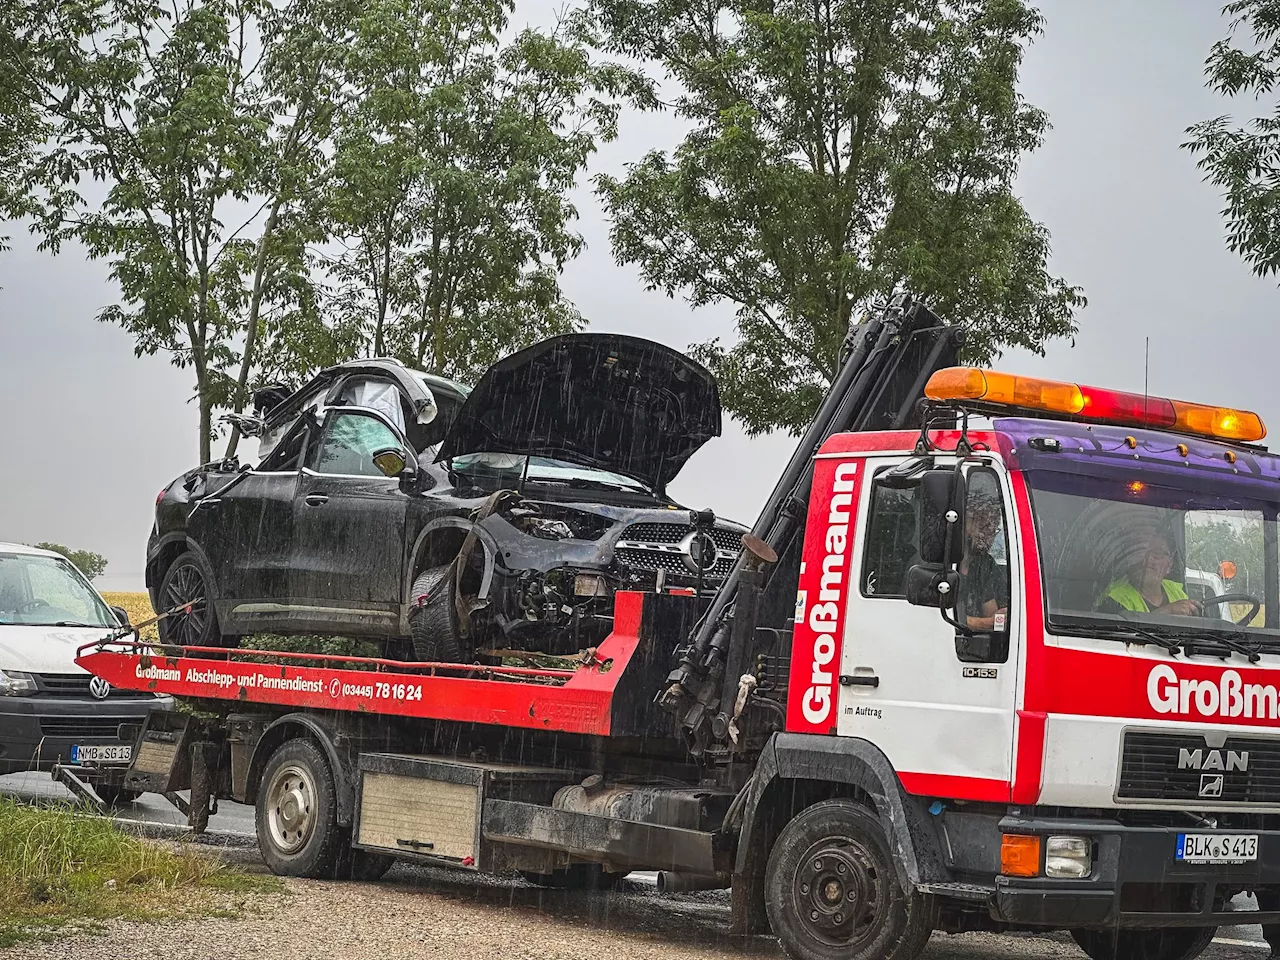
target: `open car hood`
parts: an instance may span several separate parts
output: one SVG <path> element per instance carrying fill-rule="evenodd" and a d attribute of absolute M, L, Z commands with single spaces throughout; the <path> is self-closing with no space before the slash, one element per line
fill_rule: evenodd
<path fill-rule="evenodd" d="M 438 462 L 465 454 L 491 452 L 547 457 L 605 470 L 633 478 L 660 492 L 707 440 L 721 434 L 721 409 L 716 381 L 707 370 L 676 350 L 647 340 L 614 334 L 571 334 L 549 339 L 498 361 L 484 375 L 464 403 L 436 458 Z"/>

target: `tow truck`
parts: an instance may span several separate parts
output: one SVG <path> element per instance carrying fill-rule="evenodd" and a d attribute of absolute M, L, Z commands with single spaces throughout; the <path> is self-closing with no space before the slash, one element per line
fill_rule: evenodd
<path fill-rule="evenodd" d="M 1206 948 L 1219 924 L 1280 922 L 1280 459 L 1256 444 L 1266 432 L 1255 413 L 957 366 L 963 332 L 904 295 L 850 326 L 840 370 L 721 587 L 712 600 L 678 591 L 619 592 L 607 639 L 560 665 L 509 658 L 465 665 L 178 646 L 112 638 L 84 646 L 77 662 L 115 686 L 170 694 L 191 709 L 153 716 L 138 738 L 127 786 L 163 793 L 190 789 L 190 822 L 199 830 L 219 796 L 255 805 L 259 848 L 272 871 L 290 876 L 378 878 L 398 858 L 567 886 L 603 886 L 633 870 L 658 871 L 663 890 L 729 889 L 736 933 L 773 932 L 795 960 L 910 960 L 935 932 L 1067 929 L 1093 960 L 1188 960 Z M 1264 596 L 1226 593 L 1183 603 L 1180 580 L 1241 541 L 1254 544 Z M 1259 911 L 1234 909 L 1242 892 L 1256 893 Z"/>

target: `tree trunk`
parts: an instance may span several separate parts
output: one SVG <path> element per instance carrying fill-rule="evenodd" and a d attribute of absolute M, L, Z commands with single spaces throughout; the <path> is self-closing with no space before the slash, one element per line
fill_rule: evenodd
<path fill-rule="evenodd" d="M 252 366 L 257 338 L 261 302 L 266 275 L 267 247 L 277 223 L 279 211 L 283 201 L 281 197 L 277 197 L 270 210 L 257 251 L 253 286 L 247 323 L 245 344 L 233 404 L 234 413 L 242 413 L 245 404 L 247 384 Z M 233 422 L 225 456 L 227 460 L 236 455 L 240 434 L 239 426 Z"/>
<path fill-rule="evenodd" d="M 211 449 L 212 423 L 211 424 L 212 406 L 203 377 L 199 377 L 197 386 L 200 424 L 200 464 L 208 463 L 212 460 Z"/>

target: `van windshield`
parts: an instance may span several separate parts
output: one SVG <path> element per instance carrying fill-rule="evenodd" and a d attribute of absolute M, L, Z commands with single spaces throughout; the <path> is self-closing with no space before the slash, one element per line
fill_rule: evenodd
<path fill-rule="evenodd" d="M 0 625 L 115 627 L 119 625 L 113 614 L 93 589 L 70 563 L 60 558 L 28 554 L 0 553 Z"/>
<path fill-rule="evenodd" d="M 1044 579 L 1049 627 L 1070 631 L 1071 627 L 1148 633 L 1157 638 L 1184 640 L 1205 636 L 1250 643 L 1255 649 L 1280 649 L 1280 612 L 1277 601 L 1277 504 L 1234 496 L 1228 483 L 1215 493 L 1147 483 L 1138 475 L 1128 479 L 1095 477 L 1036 470 L 1028 472 Z"/>

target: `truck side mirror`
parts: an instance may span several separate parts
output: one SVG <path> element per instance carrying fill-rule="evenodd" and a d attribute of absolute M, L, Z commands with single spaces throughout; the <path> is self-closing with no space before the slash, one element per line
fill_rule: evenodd
<path fill-rule="evenodd" d="M 905 581 L 905 595 L 909 604 L 947 610 L 954 608 L 959 579 L 959 574 L 953 570 L 944 570 L 937 564 L 917 564 L 909 568 Z"/>
<path fill-rule="evenodd" d="M 919 552 L 924 565 L 950 568 L 961 561 L 964 550 L 964 520 L 965 484 L 963 475 L 956 469 L 941 468 L 924 471 L 916 491 L 919 520 Z"/>

